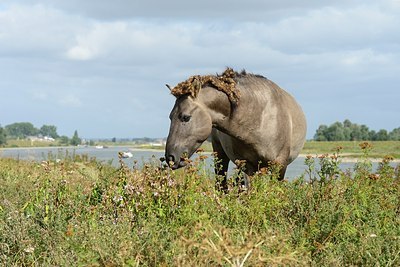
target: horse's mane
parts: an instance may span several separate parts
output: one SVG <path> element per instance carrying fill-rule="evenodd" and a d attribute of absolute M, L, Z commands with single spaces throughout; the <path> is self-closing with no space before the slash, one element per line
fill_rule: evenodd
<path fill-rule="evenodd" d="M 179 97 L 185 95 L 189 95 L 196 98 L 201 88 L 208 86 L 212 87 L 216 89 L 225 93 L 228 97 L 231 103 L 235 105 L 238 103 L 240 96 L 239 90 L 236 87 L 239 78 L 253 74 L 247 74 L 244 70 L 240 73 L 236 72 L 231 68 L 227 68 L 222 74 L 201 76 L 199 75 L 192 76 L 188 79 L 180 83 L 170 90 L 172 95 Z"/>

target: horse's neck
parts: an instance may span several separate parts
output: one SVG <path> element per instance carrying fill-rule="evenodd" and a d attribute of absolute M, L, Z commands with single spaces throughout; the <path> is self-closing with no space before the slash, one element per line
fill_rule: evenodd
<path fill-rule="evenodd" d="M 212 88 L 203 88 L 198 96 L 203 105 L 208 111 L 212 119 L 213 127 L 227 134 L 235 137 L 241 139 L 243 134 L 244 133 L 238 133 L 238 129 L 246 125 L 242 125 L 243 123 L 237 120 L 238 116 L 237 112 L 243 112 L 242 108 L 237 107 L 233 107 L 226 94 L 216 89 Z"/>

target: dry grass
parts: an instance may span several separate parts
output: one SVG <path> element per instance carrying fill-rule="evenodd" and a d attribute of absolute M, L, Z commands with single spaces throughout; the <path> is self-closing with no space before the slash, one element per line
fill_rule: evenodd
<path fill-rule="evenodd" d="M 367 156 L 368 150 L 363 151 L 363 156 L 352 173 L 343 173 L 336 167 L 340 158 L 339 151 L 333 156 L 318 158 L 310 157 L 305 160 L 309 171 L 304 175 L 311 180 L 299 179 L 292 182 L 278 182 L 272 174 L 259 174 L 252 177 L 250 190 L 239 194 L 232 182 L 228 195 L 214 190 L 214 176 L 204 169 L 204 162 L 200 159 L 184 169 L 172 172 L 154 164 L 148 164 L 141 170 L 128 169 L 121 161 L 120 169 L 100 164 L 85 157 L 76 158 L 66 157 L 62 162 L 48 161 L 38 163 L 0 158 L 0 266 L 11 266 L 189 266 L 329 266 L 346 265 L 369 266 L 400 266 L 400 189 L 399 170 L 389 166 L 390 158 L 384 158 L 377 173 L 371 173 L 370 166 Z M 315 168 L 317 160 L 321 167 Z"/>

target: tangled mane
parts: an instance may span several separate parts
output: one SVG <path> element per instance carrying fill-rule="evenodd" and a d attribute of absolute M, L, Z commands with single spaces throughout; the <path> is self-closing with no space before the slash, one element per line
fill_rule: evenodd
<path fill-rule="evenodd" d="M 240 96 L 238 89 L 236 87 L 236 78 L 247 73 L 243 72 L 239 74 L 231 68 L 227 68 L 221 75 L 208 75 L 202 76 L 198 75 L 192 76 L 188 79 L 180 83 L 171 89 L 171 94 L 177 97 L 185 95 L 189 95 L 196 98 L 201 88 L 208 86 L 212 87 L 216 89 L 225 93 L 228 97 L 231 103 L 235 105 L 238 103 Z"/>

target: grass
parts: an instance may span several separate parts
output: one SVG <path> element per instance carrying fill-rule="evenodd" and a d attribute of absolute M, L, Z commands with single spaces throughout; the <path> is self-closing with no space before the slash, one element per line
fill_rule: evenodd
<path fill-rule="evenodd" d="M 57 142 L 38 141 L 33 141 L 26 139 L 9 139 L 11 140 L 7 140 L 7 143 L 5 147 L 43 147 L 56 146 L 60 144 Z"/>
<path fill-rule="evenodd" d="M 333 149 L 339 146 L 343 147 L 342 154 L 347 157 L 351 157 L 355 158 L 360 156 L 361 154 L 358 141 L 339 141 L 335 142 L 307 141 L 301 153 L 306 155 L 310 154 L 311 155 L 331 153 Z M 382 158 L 387 155 L 390 155 L 396 159 L 400 159 L 400 141 L 375 141 L 371 142 L 374 148 L 368 156 L 372 158 Z M 6 147 L 41 147 L 56 146 L 61 144 L 55 142 L 55 143 L 25 140 L 8 140 Z M 142 149 L 148 149 L 165 150 L 165 146 L 156 146 L 148 144 L 138 145 L 130 141 L 117 142 L 113 142 L 98 142 L 99 145 L 110 146 L 129 146 Z M 202 148 L 205 151 L 212 152 L 212 147 L 211 142 L 207 141 L 203 143 Z"/>
<path fill-rule="evenodd" d="M 360 142 L 356 141 L 341 141 L 333 142 L 311 141 L 307 141 L 301 153 L 304 154 L 311 154 L 311 155 L 327 153 L 332 153 L 332 149 L 339 146 L 343 148 L 342 153 L 344 155 L 347 157 L 359 157 L 362 153 L 359 146 Z M 393 157 L 399 159 L 400 157 L 400 141 L 376 141 L 370 142 L 374 148 L 368 155 L 369 157 L 374 158 L 382 158 L 387 155 L 391 155 Z"/>
<path fill-rule="evenodd" d="M 204 169 L 204 155 L 184 169 L 176 171 L 160 168 L 159 164 L 149 163 L 139 170 L 127 168 L 122 161 L 119 168 L 103 165 L 86 157 L 66 157 L 60 162 L 50 160 L 39 163 L 0 158 L 0 266 L 235 266 L 400 266 L 400 178 L 399 167 L 393 168 L 389 164 L 393 158 L 383 158 L 377 173 L 371 173 L 371 163 L 368 159 L 370 147 L 364 146 L 354 171 L 344 173 L 339 170 L 340 150 L 334 151 L 331 155 L 320 157 L 307 157 L 305 161 L 308 170 L 303 177 L 292 182 L 277 182 L 275 171 L 261 172 L 252 177 L 250 189 L 239 194 L 232 181 L 228 194 L 214 190 L 214 176 Z"/>

